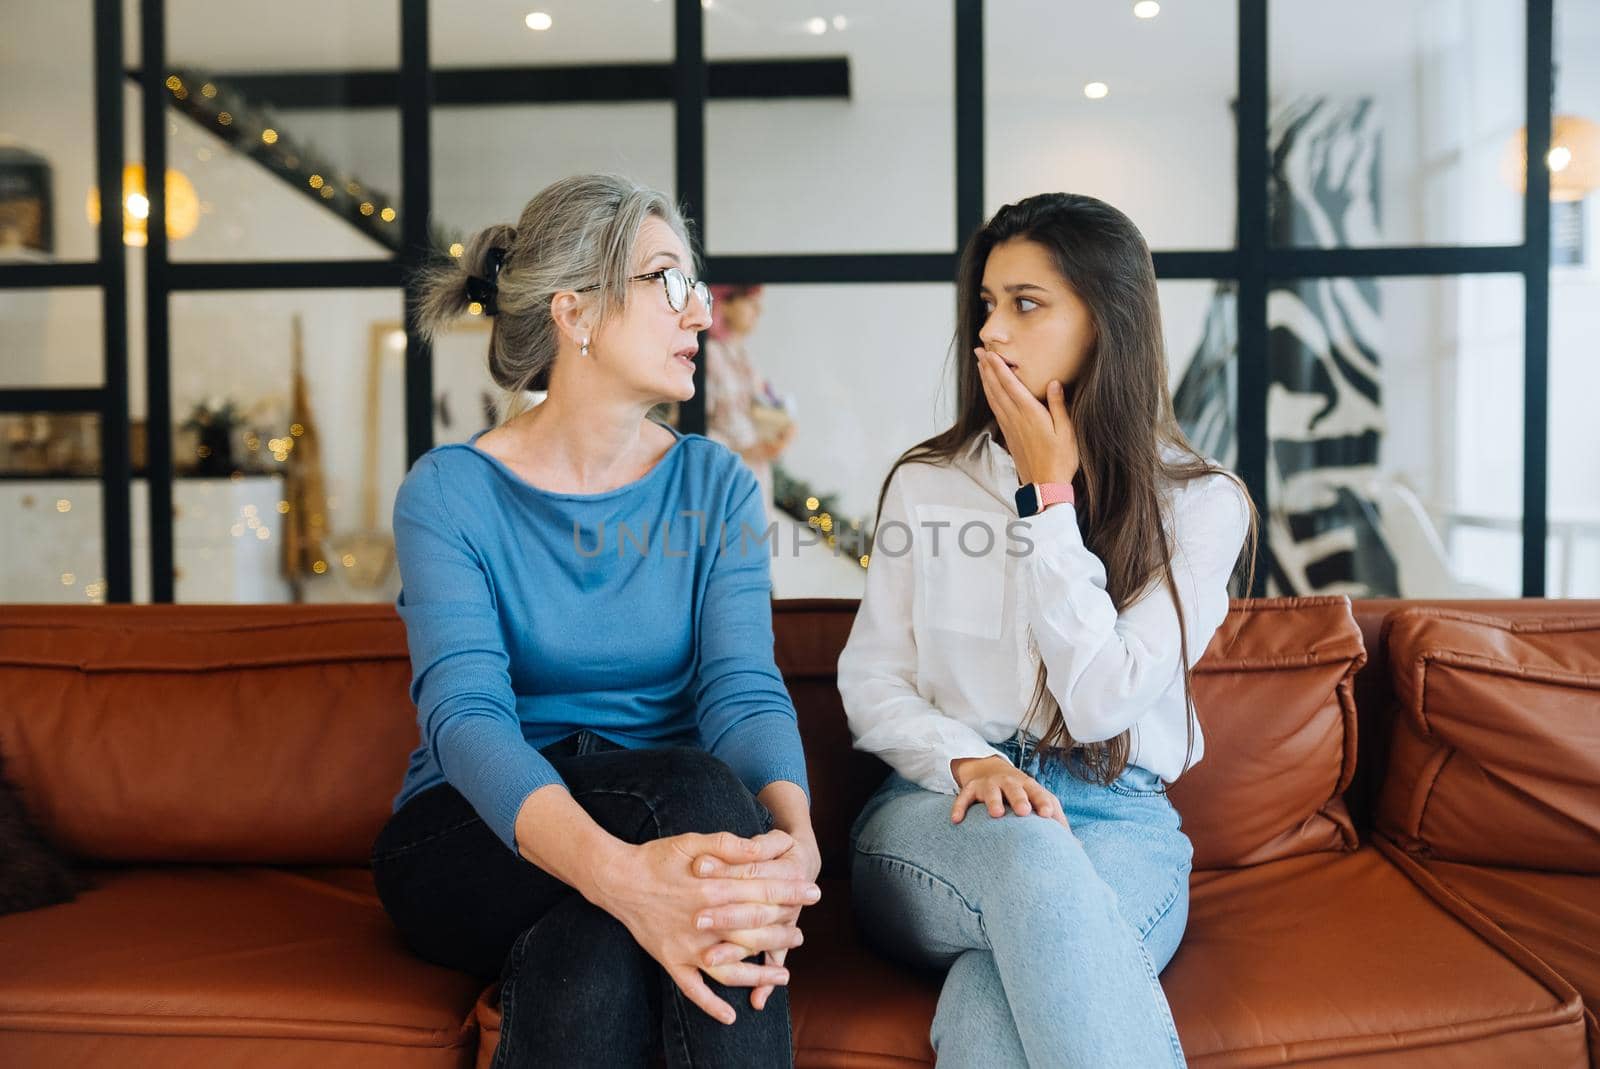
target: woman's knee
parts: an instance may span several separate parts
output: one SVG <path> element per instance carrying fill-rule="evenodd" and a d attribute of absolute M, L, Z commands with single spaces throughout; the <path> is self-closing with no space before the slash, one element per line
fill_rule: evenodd
<path fill-rule="evenodd" d="M 619 1058 L 631 1064 L 644 1058 L 659 1017 L 660 975 L 656 964 L 617 919 L 575 894 L 519 936 L 505 960 L 500 989 L 502 1029 L 495 1065 L 542 1064 L 603 1064 L 602 1058 Z M 564 1051 L 570 1062 L 545 1061 L 553 1051 Z"/>
<path fill-rule="evenodd" d="M 958 825 L 950 823 L 950 797 L 916 789 L 885 800 L 861 828 L 856 843 L 858 855 L 907 861 L 963 896 L 975 909 L 983 902 L 1058 902 L 1072 888 L 1086 888 L 1097 894 L 1102 884 L 1081 842 L 1066 827 L 1041 817 L 1008 814 L 992 818 L 982 806 L 973 806 Z"/>
<path fill-rule="evenodd" d="M 630 1002 L 649 995 L 657 984 L 654 962 L 617 918 L 575 894 L 520 934 L 504 958 L 501 973 L 503 999 L 534 996 L 544 1001 L 554 998 L 574 999 L 568 1008 L 575 1012 L 584 1008 L 589 1000 Z"/>
<path fill-rule="evenodd" d="M 878 951 L 921 968 L 945 968 L 961 953 L 981 943 L 981 918 L 955 887 L 921 867 L 898 858 L 858 851 L 853 855 L 850 888 L 853 914 L 864 942 Z"/>
<path fill-rule="evenodd" d="M 690 833 L 712 833 L 726 831 L 744 837 L 752 837 L 767 831 L 771 817 L 727 764 L 708 752 L 691 747 L 672 747 L 649 751 L 654 768 L 652 797 L 648 801 L 662 837 Z"/>
<path fill-rule="evenodd" d="M 967 865 L 973 898 L 983 905 L 986 914 L 998 908 L 1020 919 L 1032 913 L 1057 917 L 1064 908 L 1079 912 L 1096 909 L 1115 911 L 1117 895 L 1096 870 L 1082 843 L 1068 830 L 1042 817 L 1009 815 L 995 820 L 975 810 L 959 828 L 976 821 L 968 831 L 971 856 Z"/>

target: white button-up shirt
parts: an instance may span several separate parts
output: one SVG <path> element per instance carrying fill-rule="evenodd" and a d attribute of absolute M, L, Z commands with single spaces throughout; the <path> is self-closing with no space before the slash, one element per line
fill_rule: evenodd
<path fill-rule="evenodd" d="M 949 464 L 908 463 L 900 467 L 887 488 L 859 611 L 838 665 L 837 681 L 857 749 L 874 753 L 905 777 L 932 791 L 955 794 L 952 759 L 989 756 L 1024 723 L 1041 658 L 1046 667 L 1047 684 L 1076 743 L 1097 742 L 1131 731 L 1130 761 L 1171 782 L 1181 775 L 1188 746 L 1188 717 L 1180 668 L 1179 617 L 1163 580 L 1118 613 L 1106 589 L 1105 565 L 1083 543 L 1074 506 L 1059 503 L 1028 519 L 1017 517 L 1014 496 L 1019 480 L 1010 454 L 987 431 Z M 1248 531 L 1248 503 L 1242 485 L 1227 475 L 1215 474 L 1165 489 L 1163 510 L 1175 534 L 1172 559 L 1192 666 L 1204 652 L 1228 611 L 1228 583 Z M 1191 767 L 1205 752 L 1200 726 L 1195 723 Z M 1028 731 L 1040 737 L 1048 725 L 1033 723 Z"/>

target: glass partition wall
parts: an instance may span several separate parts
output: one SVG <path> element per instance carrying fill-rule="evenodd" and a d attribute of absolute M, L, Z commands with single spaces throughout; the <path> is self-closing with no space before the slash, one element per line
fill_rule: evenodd
<path fill-rule="evenodd" d="M 74 0 L 18 7 L 0 52 L 0 495 L 0 598 L 11 601 L 385 601 L 399 590 L 388 523 L 395 488 L 420 453 L 493 424 L 503 405 L 484 368 L 487 322 L 474 316 L 430 347 L 409 315 L 413 270 L 488 224 L 511 221 L 543 184 L 576 171 L 615 170 L 665 190 L 696 223 L 709 280 L 747 288 L 743 348 L 772 419 L 794 425 L 772 479 L 777 597 L 860 594 L 882 476 L 901 450 L 949 425 L 957 250 L 987 215 L 1028 194 L 1063 188 L 1102 197 L 1130 214 L 1155 250 L 1173 402 L 1196 447 L 1242 474 L 1264 519 L 1255 593 L 1446 597 L 1600 594 L 1600 443 L 1582 405 L 1593 370 L 1600 85 L 1580 60 L 1600 43 L 1600 18 L 1573 0 L 1442 0 L 1428 5 L 1237 0 L 1064 6 L 1045 0 L 843 0 L 813 13 L 776 0 L 365 0 L 333 6 L 300 0 Z M 659 414 L 684 430 L 725 436 L 705 401 L 723 349 L 706 347 L 693 400 Z"/>

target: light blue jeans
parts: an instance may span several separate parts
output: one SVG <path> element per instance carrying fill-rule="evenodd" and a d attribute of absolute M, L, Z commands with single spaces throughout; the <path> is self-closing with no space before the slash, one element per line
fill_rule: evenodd
<path fill-rule="evenodd" d="M 893 773 L 869 801 L 852 829 L 854 907 L 863 931 L 879 950 L 918 966 L 948 968 L 930 1035 L 941 1066 L 1091 1067 L 1185 1065 L 1184 1055 L 1158 975 L 1175 953 L 1187 923 L 1193 848 L 1156 775 L 1131 765 L 1110 787 L 1089 783 L 1066 768 L 1077 757 L 1052 757 L 1041 763 L 1028 738 L 1014 738 L 996 748 L 1060 799 L 1071 830 L 1038 815 L 991 818 L 982 805 L 973 806 L 959 825 L 951 824 L 952 796 L 931 792 Z"/>

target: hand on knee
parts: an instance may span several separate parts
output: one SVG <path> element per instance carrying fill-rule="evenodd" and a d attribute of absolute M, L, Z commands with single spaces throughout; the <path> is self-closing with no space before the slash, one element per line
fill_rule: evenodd
<path fill-rule="evenodd" d="M 748 852 L 748 863 L 773 859 L 761 856 L 787 847 L 781 837 L 747 841 L 755 846 L 737 846 L 732 836 L 692 834 L 674 836 L 632 847 L 622 868 L 609 874 L 601 889 L 599 905 L 624 923 L 642 948 L 660 963 L 687 997 L 712 1017 L 732 1024 L 734 1010 L 708 987 L 699 970 L 707 967 L 706 953 L 719 944 L 728 943 L 727 932 L 716 931 L 707 917 L 703 928 L 697 920 L 701 913 L 744 904 L 771 907 L 757 919 L 765 920 L 780 910 L 796 910 L 820 899 L 820 889 L 810 880 L 756 877 L 741 879 L 697 876 L 694 862 L 718 849 L 730 853 Z M 777 964 L 743 961 L 752 952 L 787 949 L 794 944 L 782 924 L 736 928 L 739 937 L 731 952 L 748 952 L 718 966 L 718 980 L 726 985 L 752 988 L 788 984 L 788 971 Z M 750 915 L 741 913 L 735 922 L 743 925 Z"/>
<path fill-rule="evenodd" d="M 752 902 L 704 910 L 696 918 L 697 925 L 721 934 L 726 942 L 710 949 L 705 964 L 715 966 L 749 957 L 754 952 L 765 951 L 768 965 L 784 966 L 788 950 L 800 945 L 804 937 L 798 925 L 800 908 Z M 758 880 L 800 880 L 811 884 L 820 873 L 821 857 L 813 840 L 798 840 L 779 830 L 750 840 L 734 840 L 732 852 L 722 848 L 695 861 L 695 872 L 703 878 Z M 760 985 L 750 995 L 751 1006 L 763 1010 L 774 989 L 771 985 Z M 717 971 L 707 969 L 709 975 L 725 984 L 729 981 Z"/>
<path fill-rule="evenodd" d="M 973 804 L 984 804 L 990 817 L 998 819 L 1004 816 L 1008 805 L 1018 816 L 1036 815 L 1055 821 L 1070 829 L 1060 802 L 1048 789 L 1001 757 L 992 757 L 981 759 L 958 759 L 951 762 L 952 772 L 961 788 L 953 804 L 951 819 L 953 823 L 960 824 Z"/>

